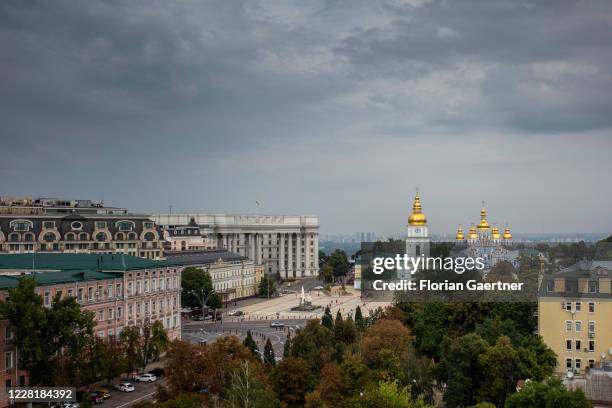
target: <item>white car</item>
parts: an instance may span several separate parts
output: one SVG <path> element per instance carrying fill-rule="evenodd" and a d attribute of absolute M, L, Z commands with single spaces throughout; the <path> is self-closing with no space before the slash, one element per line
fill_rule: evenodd
<path fill-rule="evenodd" d="M 285 326 L 284 323 L 278 322 L 274 321 L 276 322 L 271 322 L 270 327 L 273 328 L 283 328 Z"/>
<path fill-rule="evenodd" d="M 130 383 L 126 382 L 115 385 L 114 387 L 116 390 L 124 392 L 132 392 L 135 390 L 134 386 Z"/>
<path fill-rule="evenodd" d="M 157 380 L 157 377 L 154 375 L 149 373 L 146 373 L 138 375 L 135 378 L 136 381 L 143 382 L 153 382 Z"/>

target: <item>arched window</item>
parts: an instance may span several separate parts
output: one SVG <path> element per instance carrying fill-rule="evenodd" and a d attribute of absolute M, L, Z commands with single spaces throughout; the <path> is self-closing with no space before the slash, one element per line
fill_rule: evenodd
<path fill-rule="evenodd" d="M 97 241 L 101 242 L 106 241 L 107 237 L 106 233 L 100 232 L 96 234 L 96 241 Z"/>
<path fill-rule="evenodd" d="M 83 226 L 83 224 L 81 222 L 77 221 L 73 221 L 71 224 L 71 228 L 74 230 L 81 230 Z"/>
<path fill-rule="evenodd" d="M 130 232 L 128 235 L 128 239 L 131 240 L 137 240 L 137 234 L 133 232 Z"/>
<path fill-rule="evenodd" d="M 65 235 L 65 239 L 68 241 L 73 241 L 75 240 L 75 236 L 76 236 L 74 233 L 70 232 Z"/>
<path fill-rule="evenodd" d="M 151 232 L 148 232 L 144 234 L 144 239 L 147 241 L 151 241 L 155 240 L 155 234 Z"/>
<path fill-rule="evenodd" d="M 29 242 L 35 241 L 34 240 L 34 234 L 32 233 L 25 233 L 24 236 L 24 241 Z"/>
<path fill-rule="evenodd" d="M 79 234 L 79 240 L 82 241 L 87 241 L 88 239 L 88 234 L 83 232 Z"/>
<path fill-rule="evenodd" d="M 14 242 L 18 242 L 20 239 L 20 237 L 18 233 L 10 233 L 8 236 L 8 241 Z"/>
<path fill-rule="evenodd" d="M 125 232 L 134 230 L 135 224 L 133 221 L 125 220 L 121 220 L 123 221 L 118 221 L 116 224 L 117 229 L 120 231 L 124 231 Z"/>
<path fill-rule="evenodd" d="M 120 232 L 116 234 L 116 240 L 121 241 L 125 240 L 125 234 L 121 232 Z"/>
<path fill-rule="evenodd" d="M 49 232 L 49 233 L 44 234 L 43 239 L 45 242 L 50 243 L 54 242 L 56 238 L 55 234 Z"/>

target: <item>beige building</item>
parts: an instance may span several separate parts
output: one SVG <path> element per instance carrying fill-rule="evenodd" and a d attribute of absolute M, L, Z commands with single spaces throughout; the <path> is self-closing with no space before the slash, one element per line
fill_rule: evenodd
<path fill-rule="evenodd" d="M 216 251 L 170 252 L 167 253 L 167 259 L 170 263 L 184 267 L 193 267 L 201 269 L 209 273 L 214 287 L 215 291 L 221 295 L 222 301 L 225 302 L 248 297 L 255 296 L 257 292 L 257 287 L 256 266 L 252 261 L 243 256 L 223 250 L 214 250 Z"/>
<path fill-rule="evenodd" d="M 575 375 L 584 375 L 586 368 L 612 370 L 612 261 L 582 261 L 556 274 L 543 276 L 538 303 L 538 323 L 539 333 L 543 340 L 558 356 L 557 372 L 561 375 L 571 371 Z"/>
<path fill-rule="evenodd" d="M 266 274 L 277 274 L 283 279 L 292 279 L 318 275 L 319 223 L 317 216 L 261 215 L 203 214 L 158 214 L 151 217 L 165 231 L 173 231 L 181 226 L 185 227 L 190 226 L 212 246 L 245 256 L 258 265 L 263 265 Z"/>
<path fill-rule="evenodd" d="M 147 215 L 129 213 L 125 208 L 105 207 L 102 202 L 87 200 L 69 200 L 53 198 L 23 199 L 0 198 L 0 253 L 60 252 L 65 253 L 118 253 L 152 259 L 163 259 L 163 249 L 160 230 Z"/>

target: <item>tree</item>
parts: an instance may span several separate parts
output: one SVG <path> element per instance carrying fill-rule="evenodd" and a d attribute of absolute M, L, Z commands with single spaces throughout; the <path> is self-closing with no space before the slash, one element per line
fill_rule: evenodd
<path fill-rule="evenodd" d="M 333 281 L 334 275 L 334 271 L 332 267 L 328 264 L 324 264 L 320 269 L 319 276 L 325 283 L 332 283 Z"/>
<path fill-rule="evenodd" d="M 13 331 L 16 345 L 18 349 L 19 367 L 28 370 L 30 385 L 46 385 L 76 383 L 79 379 L 79 364 L 84 352 L 86 344 L 91 340 L 94 325 L 92 313 L 81 310 L 74 297 L 62 297 L 58 294 L 54 297 L 50 308 L 43 307 L 43 298 L 35 293 L 36 281 L 31 277 L 20 278 L 17 287 L 9 289 L 9 298 L 0 302 L 0 315 L 7 319 Z"/>
<path fill-rule="evenodd" d="M 287 335 L 285 343 L 283 347 L 283 358 L 290 356 L 291 352 L 291 335 L 290 331 Z"/>
<path fill-rule="evenodd" d="M 361 332 L 361 331 L 365 330 L 365 320 L 364 320 L 360 306 L 357 306 L 356 310 L 355 311 L 355 323 L 357 330 Z"/>
<path fill-rule="evenodd" d="M 273 392 L 262 380 L 263 375 L 261 373 L 258 365 L 248 361 L 242 361 L 238 367 L 231 372 L 231 378 L 229 387 L 225 391 L 230 407 L 251 408 L 271 408 L 279 406 L 279 402 Z"/>
<path fill-rule="evenodd" d="M 350 264 L 348 258 L 346 254 L 343 250 L 337 249 L 332 252 L 327 260 L 326 264 L 332 268 L 334 277 L 341 277 L 346 276 L 350 269 Z"/>
<path fill-rule="evenodd" d="M 364 395 L 355 406 L 366 408 L 376 408 L 380 407 L 391 408 L 425 408 L 429 407 L 424 402 L 422 397 L 413 400 L 409 386 L 401 387 L 396 380 L 384 380 L 379 382 L 377 386 L 367 390 Z"/>
<path fill-rule="evenodd" d="M 124 346 L 125 350 L 125 367 L 129 377 L 136 369 L 142 365 L 142 355 L 143 343 L 139 328 L 135 326 L 127 326 L 121 332 L 120 339 Z"/>
<path fill-rule="evenodd" d="M 252 334 L 250 330 L 248 330 L 245 338 L 243 342 L 243 345 L 249 349 L 253 354 L 255 356 L 259 359 L 259 353 L 258 346 L 254 339 L 253 340 Z"/>
<path fill-rule="evenodd" d="M 507 395 L 511 393 L 517 380 L 517 373 L 519 361 L 517 351 L 513 348 L 509 338 L 504 335 L 497 340 L 495 346 L 489 348 L 479 356 L 479 361 L 483 371 L 484 379 L 480 388 L 477 393 L 481 401 L 487 401 L 495 403 L 498 406 L 503 406 Z"/>
<path fill-rule="evenodd" d="M 273 281 L 265 275 L 264 275 L 261 280 L 259 286 L 259 295 L 262 297 L 273 297 L 276 292 L 276 287 L 274 281 Z"/>
<path fill-rule="evenodd" d="M 333 330 L 334 324 L 334 323 L 329 306 L 328 305 L 325 309 L 324 314 L 321 321 L 321 324 L 325 327 L 330 330 Z"/>
<path fill-rule="evenodd" d="M 215 292 L 210 274 L 202 269 L 193 267 L 188 267 L 183 270 L 181 277 L 182 292 L 181 293 L 181 302 L 183 306 L 192 308 L 199 307 L 205 308 L 208 307 L 215 309 L 220 308 L 222 304 L 220 296 Z"/>
<path fill-rule="evenodd" d="M 99 367 L 102 378 L 106 379 L 108 385 L 115 378 L 121 375 L 126 369 L 126 365 L 125 350 L 122 343 L 114 336 L 110 336 L 110 338 L 104 341 L 102 353 L 99 359 Z"/>
<path fill-rule="evenodd" d="M 291 356 L 301 358 L 307 362 L 313 374 L 318 375 L 321 369 L 324 365 L 332 360 L 335 352 L 334 343 L 332 338 L 332 334 L 327 328 L 323 326 L 316 320 L 309 320 L 305 327 L 296 332 L 295 336 L 291 341 Z"/>
<path fill-rule="evenodd" d="M 283 359 L 275 368 L 272 374 L 271 378 L 274 390 L 283 404 L 288 407 L 303 407 L 305 404 L 305 397 L 307 393 L 311 388 L 312 384 L 312 378 L 308 364 L 304 359 L 293 357 L 289 357 Z"/>
<path fill-rule="evenodd" d="M 375 366 L 381 362 L 380 358 L 384 350 L 388 350 L 398 356 L 407 351 L 411 338 L 411 333 L 401 322 L 394 320 L 383 319 L 367 329 L 362 338 L 362 354 L 366 363 Z"/>
<path fill-rule="evenodd" d="M 581 390 L 570 390 L 563 385 L 559 379 L 550 377 L 546 382 L 538 382 L 532 381 L 526 384 L 522 390 L 508 397 L 505 404 L 505 408 L 555 408 L 559 407 L 570 408 L 588 408 L 592 406 L 586 398 L 584 394 Z"/>
<path fill-rule="evenodd" d="M 157 320 L 151 325 L 149 321 L 146 321 L 143 328 L 142 345 L 142 368 L 145 369 L 149 361 L 156 361 L 164 350 L 165 351 L 169 343 L 169 339 L 161 321 Z"/>
<path fill-rule="evenodd" d="M 265 344 L 264 349 L 264 353 L 263 358 L 264 362 L 266 365 L 274 367 L 276 364 L 274 349 L 273 348 L 269 338 L 268 338 Z M 289 335 L 288 338 L 289 340 Z"/>

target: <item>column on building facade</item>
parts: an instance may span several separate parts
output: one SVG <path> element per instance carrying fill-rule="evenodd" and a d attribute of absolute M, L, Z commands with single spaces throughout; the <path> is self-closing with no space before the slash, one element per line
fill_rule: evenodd
<path fill-rule="evenodd" d="M 292 244 L 293 240 L 292 237 L 292 233 L 290 233 L 286 235 L 288 240 L 287 245 L 287 277 L 293 277 L 292 271 L 294 271 L 293 264 L 293 251 Z"/>
<path fill-rule="evenodd" d="M 296 262 L 297 276 L 302 278 L 303 274 L 303 269 L 301 265 L 302 261 L 302 255 L 301 244 L 302 240 L 301 231 L 298 231 L 296 235 Z"/>
<path fill-rule="evenodd" d="M 254 234 L 252 233 L 249 234 L 248 251 L 248 256 L 251 260 L 255 261 L 255 243 Z"/>
<path fill-rule="evenodd" d="M 287 277 L 285 265 L 285 251 L 284 247 L 285 241 L 285 236 L 284 232 L 279 234 L 280 238 L 279 241 L 280 243 L 278 261 L 279 272 L 281 276 L 282 277 L 286 278 Z"/>
<path fill-rule="evenodd" d="M 310 264 L 311 260 L 311 254 L 310 250 L 311 248 L 310 244 L 311 238 L 310 240 L 310 235 L 307 233 L 305 236 L 305 241 L 306 239 L 305 246 L 305 266 L 306 274 L 307 276 L 311 276 L 313 274 L 311 268 Z"/>

